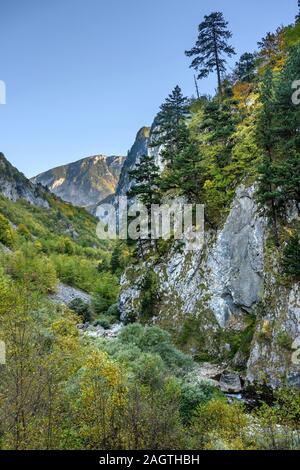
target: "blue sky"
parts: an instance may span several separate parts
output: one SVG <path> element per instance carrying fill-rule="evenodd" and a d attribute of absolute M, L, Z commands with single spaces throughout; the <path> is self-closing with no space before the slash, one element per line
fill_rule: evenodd
<path fill-rule="evenodd" d="M 223 11 L 233 33 L 232 42 L 238 54 L 255 49 L 257 41 L 269 31 L 275 30 L 279 25 L 292 23 L 297 11 L 297 0 L 253 0 L 249 2 L 234 0 L 154 0 L 148 1 L 132 0 L 0 0 L 0 80 L 5 81 L 7 89 L 7 105 L 0 105 L 0 149 L 10 161 L 28 176 L 32 176 L 44 170 L 94 154 L 125 154 L 132 144 L 137 131 L 144 125 L 150 125 L 162 101 L 176 84 L 180 85 L 186 95 L 194 94 L 193 73 L 189 68 L 189 59 L 185 57 L 184 50 L 193 46 L 197 33 L 197 26 L 204 16 L 212 11 Z M 216 85 L 215 77 L 211 76 L 198 84 L 202 93 L 213 92 Z"/>

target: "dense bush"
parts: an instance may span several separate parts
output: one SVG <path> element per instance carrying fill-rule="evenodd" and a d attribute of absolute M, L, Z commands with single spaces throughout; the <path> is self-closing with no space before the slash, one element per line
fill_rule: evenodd
<path fill-rule="evenodd" d="M 102 314 L 106 312 L 112 305 L 116 304 L 118 294 L 119 290 L 119 285 L 117 277 L 110 273 L 104 273 L 99 275 L 99 279 L 94 289 L 92 302 L 93 308 L 96 314 Z"/>
<path fill-rule="evenodd" d="M 7 264 L 6 268 L 8 273 L 15 279 L 27 286 L 30 290 L 35 290 L 41 293 L 51 293 L 55 291 L 57 283 L 57 278 L 55 269 L 51 261 L 47 257 L 38 255 L 31 249 L 23 251 L 18 251 L 9 257 L 7 259 Z"/>
<path fill-rule="evenodd" d="M 75 298 L 74 300 L 70 302 L 69 307 L 72 310 L 78 315 L 82 318 L 83 323 L 90 322 L 92 319 L 92 313 L 90 305 L 86 302 L 79 298 Z"/>
<path fill-rule="evenodd" d="M 290 238 L 284 250 L 283 261 L 283 269 L 286 274 L 300 280 L 300 240 L 298 234 Z"/>
<path fill-rule="evenodd" d="M 0 243 L 1 243 L 8 247 L 12 247 L 14 242 L 14 236 L 13 231 L 11 227 L 7 218 L 0 213 Z"/>
<path fill-rule="evenodd" d="M 94 288 L 97 275 L 96 265 L 94 261 L 86 258 L 64 254 L 59 255 L 51 255 L 51 259 L 55 267 L 58 276 L 61 281 L 66 284 L 72 286 L 82 289 L 88 292 L 92 292 Z"/>

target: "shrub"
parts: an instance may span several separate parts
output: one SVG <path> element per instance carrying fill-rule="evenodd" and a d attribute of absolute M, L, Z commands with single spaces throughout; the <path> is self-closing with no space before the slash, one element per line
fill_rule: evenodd
<path fill-rule="evenodd" d="M 113 317 L 117 319 L 118 321 L 120 318 L 120 313 L 119 308 L 117 303 L 110 306 L 107 311 L 107 316 Z"/>
<path fill-rule="evenodd" d="M 94 309 L 95 313 L 100 314 L 105 313 L 110 307 L 116 303 L 119 290 L 118 278 L 110 273 L 104 273 L 101 277 L 97 284 L 96 288 L 93 294 L 92 304 Z"/>
<path fill-rule="evenodd" d="M 69 308 L 72 310 L 78 315 L 82 317 L 83 323 L 90 322 L 92 318 L 92 314 L 90 306 L 88 303 L 79 298 L 75 298 L 71 303 L 70 301 Z"/>
<path fill-rule="evenodd" d="M 300 279 L 300 242 L 299 237 L 300 236 L 296 235 L 291 237 L 286 246 L 284 250 L 283 259 L 283 269 L 284 273 L 288 275 L 297 279 Z"/>
<path fill-rule="evenodd" d="M 109 329 L 111 325 L 109 320 L 107 318 L 103 317 L 98 319 L 94 322 L 94 326 L 99 326 L 106 330 L 108 330 Z"/>
<path fill-rule="evenodd" d="M 144 327 L 141 325 L 136 323 L 124 327 L 121 332 L 118 339 L 122 344 L 126 345 L 130 344 L 138 347 L 142 352 L 156 354 L 160 356 L 169 370 L 174 374 L 178 374 L 189 369 L 192 364 L 192 359 L 179 351 L 172 343 L 170 334 L 156 326 L 148 326 Z"/>
<path fill-rule="evenodd" d="M 7 218 L 1 214 L 0 215 L 0 243 L 1 243 L 8 247 L 12 247 L 14 243 L 14 234 L 9 222 Z"/>
<path fill-rule="evenodd" d="M 18 251 L 8 259 L 7 271 L 15 279 L 25 284 L 29 289 L 41 292 L 42 293 L 51 293 L 55 291 L 57 283 L 57 278 L 55 269 L 51 261 L 46 256 L 38 256 L 33 252 L 29 251 L 23 252 Z"/>
<path fill-rule="evenodd" d="M 188 383 L 183 382 L 181 386 L 181 399 L 180 412 L 185 424 L 189 424 L 194 414 L 196 409 L 201 405 L 205 404 L 214 398 L 221 398 L 222 394 L 217 388 L 209 384 L 204 382 L 200 384 L 196 384 Z"/>
<path fill-rule="evenodd" d="M 248 424 L 248 418 L 244 411 L 244 407 L 239 403 L 235 403 L 230 405 L 223 399 L 213 399 L 207 403 L 198 407 L 192 421 L 192 431 L 194 435 L 195 444 L 195 448 L 211 450 L 243 450 L 248 447 L 247 436 L 246 432 Z"/>
<path fill-rule="evenodd" d="M 28 228 L 25 224 L 21 224 L 17 227 L 17 231 L 18 235 L 19 235 L 27 240 L 31 240 L 31 234 Z"/>
<path fill-rule="evenodd" d="M 60 255 L 52 255 L 51 259 L 56 269 L 59 279 L 65 284 L 79 288 L 89 292 L 93 290 L 97 276 L 97 272 L 95 262 L 78 256 L 72 256 L 64 254 Z"/>

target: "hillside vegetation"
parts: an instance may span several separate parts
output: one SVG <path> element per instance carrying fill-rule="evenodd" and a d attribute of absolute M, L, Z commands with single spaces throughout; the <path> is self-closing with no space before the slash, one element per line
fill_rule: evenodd
<path fill-rule="evenodd" d="M 239 402 L 230 403 L 213 380 L 197 380 L 198 363 L 174 346 L 172 335 L 155 325 L 148 325 L 159 303 L 156 273 L 149 270 L 142 286 L 142 324 L 129 317 L 117 338 L 111 339 L 90 336 L 77 327 L 79 323 L 94 322 L 107 328 L 120 320 L 117 302 L 120 276 L 130 261 L 136 268 L 141 260 L 162 258 L 170 249 L 172 242 L 161 242 L 144 250 L 140 243 L 108 243 L 98 240 L 96 233 L 97 220 L 85 211 L 66 204 L 39 186 L 39 197 L 47 204 L 33 204 L 21 197 L 15 200 L 0 196 L 0 339 L 6 346 L 6 363 L 0 366 L 0 449 L 91 449 L 95 450 L 134 449 L 168 450 L 173 449 L 299 449 L 300 391 L 284 385 L 272 394 L 268 402 L 260 401 L 253 410 Z M 278 276 L 287 284 L 299 281 L 299 223 L 288 219 L 288 208 L 294 204 L 299 211 L 300 142 L 299 138 L 300 110 L 292 101 L 293 82 L 300 77 L 300 22 L 268 34 L 259 44 L 257 52 L 244 54 L 237 63 L 233 75 L 227 75 L 225 57 L 234 53 L 227 24 L 221 13 L 212 13 L 200 24 L 197 45 L 187 53 L 200 79 L 217 70 L 218 89 L 214 97 L 201 96 L 187 100 L 179 87 L 175 88 L 162 106 L 157 118 L 151 144 L 152 148 L 162 148 L 163 172 L 159 172 L 154 160 L 146 154 L 131 173 L 132 182 L 131 195 L 138 196 L 148 208 L 159 197 L 183 195 L 189 202 L 205 203 L 208 229 L 220 228 L 227 215 L 237 187 L 242 182 L 257 183 L 256 197 L 271 226 L 268 244 L 270 252 L 279 253 L 280 265 Z M 55 304 L 49 295 L 55 293 L 59 281 L 92 294 L 91 305 L 78 301 L 70 305 Z M 218 28 L 220 53 L 206 63 L 201 59 L 203 38 L 208 38 L 214 24 Z M 184 349 L 185 337 L 193 323 L 184 329 L 176 342 Z M 17 172 L 9 178 L 24 185 L 28 185 Z"/>

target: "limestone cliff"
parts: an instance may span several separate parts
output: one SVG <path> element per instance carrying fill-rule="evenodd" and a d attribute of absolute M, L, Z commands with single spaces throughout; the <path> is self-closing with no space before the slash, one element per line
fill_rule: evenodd
<path fill-rule="evenodd" d="M 241 186 L 237 190 L 230 212 L 224 225 L 218 232 L 207 232 L 205 246 L 202 251 L 185 251 L 184 247 L 175 244 L 167 254 L 159 257 L 154 256 L 145 262 L 130 266 L 122 277 L 119 305 L 123 320 L 136 318 L 142 321 L 156 322 L 173 331 L 174 335 L 182 346 L 200 360 L 225 361 L 230 368 L 239 370 L 248 383 L 263 383 L 275 388 L 285 380 L 300 386 L 300 366 L 293 363 L 293 355 L 292 346 L 300 335 L 300 286 L 296 284 L 289 286 L 282 286 L 275 274 L 277 269 L 269 260 L 267 249 L 267 241 L 269 233 L 267 222 L 259 212 L 255 199 L 255 186 Z M 144 318 L 141 306 L 143 281 L 148 270 L 152 270 L 157 274 L 158 284 L 158 299 L 155 318 Z"/>

